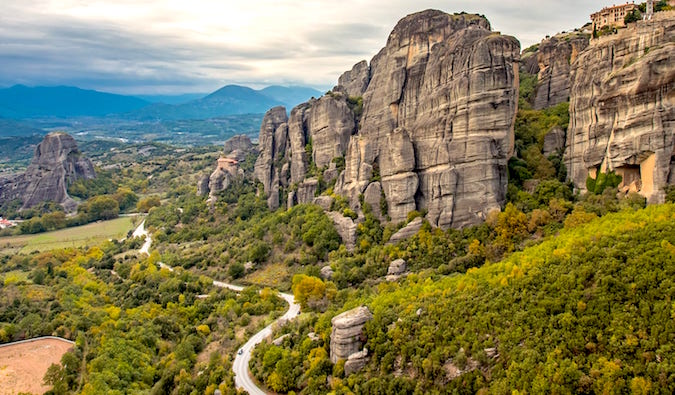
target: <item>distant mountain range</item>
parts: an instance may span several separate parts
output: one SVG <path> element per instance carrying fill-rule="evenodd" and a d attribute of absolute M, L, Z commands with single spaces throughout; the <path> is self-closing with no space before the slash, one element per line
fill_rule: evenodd
<path fill-rule="evenodd" d="M 143 96 L 139 97 L 120 95 L 64 86 L 50 87 L 29 87 L 21 85 L 16 85 L 10 88 L 0 89 L 0 117 L 18 119 L 45 118 L 51 117 L 66 118 L 87 116 L 92 117 L 112 116 L 124 119 L 153 120 L 207 119 L 231 115 L 265 113 L 269 108 L 279 105 L 284 105 L 289 109 L 313 96 L 317 97 L 321 95 L 320 91 L 308 87 L 296 86 L 289 87 L 273 86 L 258 90 L 236 85 L 228 85 L 206 96 L 194 94 L 171 96 Z"/>
<path fill-rule="evenodd" d="M 22 85 L 16 85 L 6 89 L 0 89 L 0 116 L 18 119 L 48 117 L 103 116 L 114 113 L 124 113 L 140 109 L 151 103 L 135 97 L 112 94 L 66 86 L 46 87 L 29 87 Z"/>

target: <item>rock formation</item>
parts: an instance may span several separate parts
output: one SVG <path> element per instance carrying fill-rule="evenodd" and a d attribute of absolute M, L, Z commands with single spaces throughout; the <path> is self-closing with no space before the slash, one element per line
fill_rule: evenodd
<path fill-rule="evenodd" d="M 535 109 L 547 108 L 569 100 L 570 92 L 570 79 L 571 65 L 582 51 L 589 45 L 589 36 L 583 33 L 573 32 L 556 35 L 542 41 L 536 52 L 538 80 L 534 105 Z"/>
<path fill-rule="evenodd" d="M 330 280 L 332 277 L 334 273 L 333 269 L 328 265 L 323 267 L 322 267 L 320 271 L 321 276 L 323 279 Z"/>
<path fill-rule="evenodd" d="M 631 185 L 651 202 L 662 202 L 664 198 L 663 186 L 675 183 L 675 66 L 675 12 L 656 13 L 652 21 L 641 21 L 620 30 L 617 35 L 604 36 L 591 41 L 589 48 L 579 55 L 572 67 L 572 78 L 570 112 L 570 124 L 567 134 L 565 160 L 568 171 L 568 176 L 581 191 L 586 191 L 585 183 L 588 176 L 594 177 L 598 171 L 614 171 L 623 177 L 622 185 L 627 187 Z"/>
<path fill-rule="evenodd" d="M 405 260 L 401 259 L 397 259 L 393 261 L 389 264 L 388 271 L 387 275 L 401 275 L 405 273 L 407 269 L 407 265 Z"/>
<path fill-rule="evenodd" d="M 407 270 L 407 265 L 405 260 L 401 259 L 396 259 L 390 263 L 387 273 L 386 280 L 389 281 L 394 281 L 398 280 L 401 276 L 405 274 Z"/>
<path fill-rule="evenodd" d="M 260 132 L 259 143 L 260 154 L 255 166 L 255 175 L 262 183 L 267 196 L 269 209 L 277 209 L 280 204 L 280 190 L 292 186 L 298 187 L 294 199 L 287 199 L 293 203 L 309 203 L 313 201 L 318 187 L 318 176 L 324 177 L 323 173 L 330 170 L 334 159 L 343 156 L 350 138 L 355 131 L 355 116 L 347 101 L 347 97 L 343 93 L 336 92 L 297 106 L 291 112 L 290 119 L 286 115 L 286 110 L 282 107 L 276 107 L 268 111 L 263 120 Z"/>
<path fill-rule="evenodd" d="M 22 200 L 22 209 L 27 209 L 39 203 L 49 201 L 61 204 L 68 211 L 74 210 L 78 204 L 67 194 L 67 187 L 78 179 L 92 179 L 96 177 L 93 165 L 90 160 L 81 154 L 74 139 L 70 135 L 58 132 L 48 134 L 36 148 L 34 156 L 25 173 L 21 174 L 10 182 L 2 185 L 0 192 L 0 201 L 8 201 L 18 199 Z"/>
<path fill-rule="evenodd" d="M 286 157 L 286 152 L 289 147 L 288 134 L 288 117 L 284 107 L 280 106 L 270 109 L 265 115 L 261 125 L 259 137 L 259 150 L 260 152 L 255 164 L 254 176 L 263 184 L 265 194 L 268 196 L 267 202 L 270 209 L 275 209 L 279 207 L 279 202 L 280 174 L 282 174 L 284 180 L 287 180 L 289 171 L 289 163 Z"/>
<path fill-rule="evenodd" d="M 283 108 L 274 108 L 265 115 L 260 133 L 260 153 L 256 166 L 256 176 L 263 184 L 270 208 L 278 208 L 285 190 L 299 190 L 291 202 L 303 203 L 313 200 L 304 183 L 306 178 L 330 179 L 330 165 L 338 160 L 344 161 L 344 169 L 337 178 L 335 192 L 348 198 L 352 209 L 361 210 L 359 197 L 365 194 L 376 215 L 397 222 L 404 221 L 411 210 L 426 210 L 428 220 L 437 227 L 462 227 L 480 222 L 489 211 L 501 206 L 505 199 L 507 159 L 511 156 L 514 120 L 517 106 L 519 43 L 515 39 L 492 32 L 488 21 L 481 16 L 464 14 L 449 15 L 439 11 L 429 10 L 408 16 L 400 21 L 390 35 L 386 46 L 368 64 L 362 61 L 340 77 L 339 84 L 331 94 L 296 107 L 288 119 Z M 363 109 L 347 98 L 362 95 Z M 379 212 L 383 196 L 387 212 Z"/>
<path fill-rule="evenodd" d="M 227 140 L 224 144 L 223 150 L 224 154 L 229 154 L 235 151 L 247 152 L 251 151 L 254 147 L 250 139 L 247 135 L 242 134 L 240 135 L 236 135 Z"/>
<path fill-rule="evenodd" d="M 421 228 L 423 224 L 423 220 L 421 217 L 417 217 L 409 223 L 404 227 L 399 230 L 389 239 L 388 244 L 394 244 L 401 241 L 409 238 L 418 232 Z"/>
<path fill-rule="evenodd" d="M 543 145 L 542 154 L 546 157 L 559 153 L 563 151 L 565 147 L 565 141 L 566 135 L 564 130 L 559 127 L 553 127 L 544 137 L 544 141 Z"/>
<path fill-rule="evenodd" d="M 367 62 L 364 60 L 353 66 L 351 70 L 344 73 L 338 78 L 338 86 L 342 88 L 350 97 L 359 97 L 364 94 L 368 86 L 370 79 L 370 67 Z"/>
<path fill-rule="evenodd" d="M 369 359 L 368 356 L 368 349 L 364 348 L 363 350 L 352 354 L 348 357 L 345 363 L 344 368 L 344 372 L 345 376 L 348 376 L 359 371 L 365 367 Z"/>
<path fill-rule="evenodd" d="M 197 195 L 202 196 L 209 195 L 209 200 L 215 200 L 218 193 L 228 188 L 235 178 L 244 175 L 243 170 L 239 167 L 239 162 L 244 160 L 249 153 L 257 153 L 249 138 L 245 135 L 237 135 L 226 141 L 223 152 L 227 156 L 223 156 L 217 160 L 216 169 L 209 175 L 205 174 L 199 179 L 197 187 Z"/>
<path fill-rule="evenodd" d="M 330 360 L 334 363 L 341 359 L 347 360 L 352 354 L 360 352 L 364 343 L 363 325 L 372 318 L 372 314 L 365 305 L 357 308 L 347 311 L 335 317 L 331 320 L 332 328 L 330 339 Z"/>
<path fill-rule="evenodd" d="M 351 218 L 344 217 L 342 214 L 335 212 L 327 212 L 328 217 L 333 221 L 336 230 L 340 236 L 345 246 L 348 251 L 354 251 L 356 246 L 357 236 L 357 226 Z"/>

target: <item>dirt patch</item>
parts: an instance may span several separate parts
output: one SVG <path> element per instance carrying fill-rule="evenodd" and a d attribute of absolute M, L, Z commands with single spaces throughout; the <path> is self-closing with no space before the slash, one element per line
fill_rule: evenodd
<path fill-rule="evenodd" d="M 22 392 L 41 394 L 47 391 L 50 387 L 42 384 L 44 375 L 52 363 L 60 364 L 61 356 L 74 346 L 66 341 L 55 339 L 40 339 L 35 341 L 13 344 L 0 347 L 0 395 L 13 395 Z"/>

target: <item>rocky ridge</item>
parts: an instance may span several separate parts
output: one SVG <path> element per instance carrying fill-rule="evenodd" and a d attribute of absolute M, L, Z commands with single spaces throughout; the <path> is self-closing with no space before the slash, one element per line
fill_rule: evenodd
<path fill-rule="evenodd" d="M 663 202 L 664 196 L 663 186 L 675 183 L 675 56 L 675 12 L 660 12 L 650 21 L 641 21 L 630 25 L 616 34 L 592 40 L 590 46 L 580 54 L 572 66 L 571 77 L 570 125 L 567 133 L 565 159 L 569 177 L 582 192 L 586 189 L 587 176 L 595 177 L 598 172 L 614 171 L 623 177 L 621 188 L 639 191 L 651 203 Z"/>
<path fill-rule="evenodd" d="M 569 100 L 570 92 L 570 80 L 571 66 L 579 55 L 589 44 L 590 35 L 579 32 L 571 32 L 557 35 L 544 40 L 540 43 L 536 52 L 536 72 L 538 79 L 534 105 L 535 109 L 547 108 Z"/>
<path fill-rule="evenodd" d="M 429 10 L 407 16 L 399 22 L 390 35 L 386 46 L 368 63 L 360 62 L 339 78 L 337 85 L 330 94 L 295 107 L 288 118 L 283 107 L 272 108 L 265 116 L 260 131 L 260 152 L 254 174 L 262 183 L 271 209 L 277 208 L 285 201 L 287 205 L 309 202 L 337 175 L 335 192 L 348 198 L 350 206 L 358 212 L 362 211 L 360 197 L 364 194 L 378 217 L 400 223 L 413 210 L 428 211 L 427 218 L 434 226 L 459 227 L 480 223 L 489 211 L 500 207 L 505 199 L 507 161 L 512 151 L 512 132 L 517 104 L 519 44 L 515 39 L 491 31 L 488 20 L 477 15 L 461 14 L 450 15 L 439 11 Z"/>
<path fill-rule="evenodd" d="M 22 203 L 22 209 L 28 209 L 40 203 L 49 201 L 63 205 L 66 211 L 73 211 L 78 205 L 67 193 L 67 187 L 78 179 L 92 179 L 96 177 L 95 171 L 92 162 L 80 152 L 74 139 L 66 133 L 55 132 L 47 134 L 40 144 L 36 147 L 33 159 L 25 172 L 10 180 L 0 181 L 0 201 L 4 202 L 19 199 Z"/>

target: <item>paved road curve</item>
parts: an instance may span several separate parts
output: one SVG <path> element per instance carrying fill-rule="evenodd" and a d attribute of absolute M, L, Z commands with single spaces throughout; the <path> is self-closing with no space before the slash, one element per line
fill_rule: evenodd
<path fill-rule="evenodd" d="M 300 311 L 300 305 L 295 303 L 293 295 L 279 292 L 279 296 L 283 298 L 289 305 L 288 311 L 281 317 L 250 338 L 241 348 L 242 354 L 237 353 L 233 365 L 233 370 L 235 374 L 235 383 L 236 387 L 246 390 L 250 395 L 266 395 L 267 393 L 255 384 L 249 372 L 248 368 L 252 353 L 253 348 L 267 338 L 271 336 L 272 332 L 272 328 L 275 324 L 296 318 Z M 143 221 L 134 232 L 134 237 L 145 235 L 146 241 L 138 252 L 149 254 L 149 248 L 152 242 L 150 234 L 145 230 Z M 213 285 L 217 287 L 226 288 L 238 292 L 242 291 L 244 287 L 213 280 Z M 174 271 L 171 267 L 160 262 L 159 266 Z"/>
<path fill-rule="evenodd" d="M 265 339 L 271 336 L 273 326 L 283 320 L 290 320 L 296 317 L 300 311 L 300 305 L 294 303 L 294 296 L 280 292 L 280 296 L 289 303 L 289 310 L 280 318 L 250 338 L 240 350 L 244 350 L 241 354 L 237 353 L 234 361 L 233 368 L 235 375 L 235 384 L 237 388 L 241 388 L 245 390 L 251 395 L 264 395 L 266 393 L 254 383 L 249 373 L 248 367 L 253 348 Z"/>

